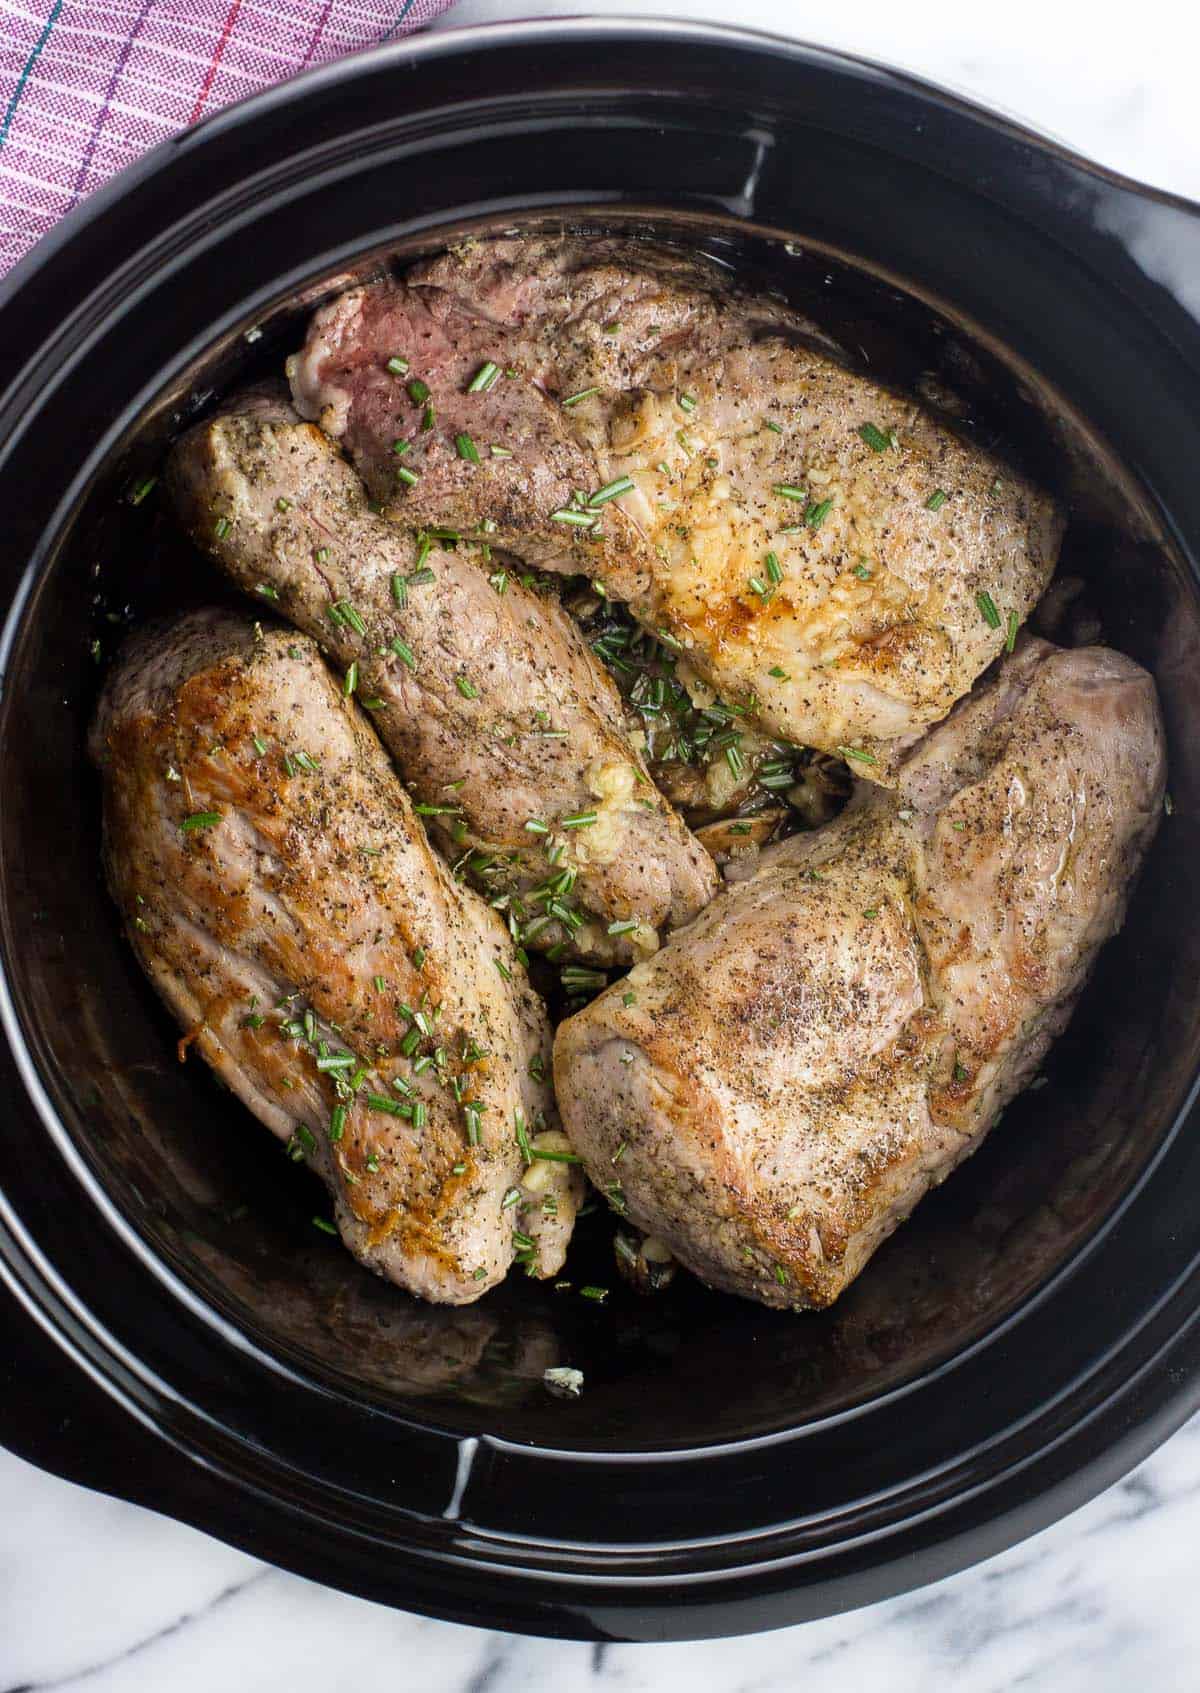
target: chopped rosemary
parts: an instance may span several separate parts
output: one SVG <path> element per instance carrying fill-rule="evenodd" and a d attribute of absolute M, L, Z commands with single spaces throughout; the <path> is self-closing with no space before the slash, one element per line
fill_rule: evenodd
<path fill-rule="evenodd" d="M 1018 627 L 1018 614 L 1014 608 L 1008 612 L 1005 650 L 1010 653 L 1014 650 Z"/>
<path fill-rule="evenodd" d="M 415 378 L 407 384 L 407 391 L 411 399 L 417 404 L 423 404 L 429 400 L 430 390 L 427 384 L 419 378 Z"/>
<path fill-rule="evenodd" d="M 805 522 L 811 529 L 816 530 L 821 526 L 833 506 L 833 498 L 827 498 L 821 501 L 810 503 L 805 512 L 804 517 Z"/>
<path fill-rule="evenodd" d="M 561 508 L 550 514 L 553 521 L 573 526 L 587 528 L 593 527 L 597 520 L 594 515 L 572 508 Z"/>
<path fill-rule="evenodd" d="M 853 566 L 853 574 L 859 579 L 865 581 L 871 580 L 872 576 L 872 571 L 861 561 Z"/>
<path fill-rule="evenodd" d="M 366 1103 L 371 1109 L 399 1117 L 411 1117 L 415 1108 L 402 1101 L 393 1099 L 385 1095 L 368 1092 L 366 1096 Z"/>
<path fill-rule="evenodd" d="M 402 464 L 397 466 L 396 473 L 398 480 L 409 486 L 415 485 L 419 480 L 419 473 Z"/>
<path fill-rule="evenodd" d="M 768 674 L 775 679 L 782 681 L 790 681 L 790 674 L 785 671 L 781 666 L 775 665 L 769 670 Z"/>
<path fill-rule="evenodd" d="M 252 743 L 259 756 L 264 756 L 267 751 L 267 746 L 257 734 L 252 737 Z"/>
<path fill-rule="evenodd" d="M 397 375 L 408 375 L 410 368 L 409 360 L 400 355 L 393 355 L 386 362 L 386 368 L 389 373 Z"/>
<path fill-rule="evenodd" d="M 351 662 L 346 671 L 343 684 L 343 694 L 348 697 L 354 694 L 357 688 L 359 679 L 359 669 L 358 660 Z"/>
<path fill-rule="evenodd" d="M 277 588 L 270 584 L 264 582 L 257 585 L 256 591 L 260 596 L 265 597 L 273 601 L 278 601 L 280 596 Z"/>
<path fill-rule="evenodd" d="M 390 650 L 399 657 L 404 665 L 411 670 L 415 670 L 416 666 L 415 656 L 409 646 L 397 636 L 390 644 Z"/>
<path fill-rule="evenodd" d="M 838 746 L 836 750 L 844 759 L 852 759 L 865 764 L 875 765 L 878 761 L 875 756 L 867 750 L 848 746 Z"/>
<path fill-rule="evenodd" d="M 678 403 L 681 409 L 690 414 L 694 412 L 697 408 L 698 403 L 695 397 L 688 393 L 681 393 L 678 398 Z"/>
<path fill-rule="evenodd" d="M 347 1114 L 347 1107 L 343 1104 L 337 1104 L 331 1113 L 328 1134 L 330 1140 L 336 1142 L 342 1140 Z"/>
<path fill-rule="evenodd" d="M 618 936 L 633 932 L 639 927 L 639 920 L 635 918 L 615 921 L 609 924 L 606 931 L 609 936 Z"/>
<path fill-rule="evenodd" d="M 784 483 L 779 483 L 772 486 L 772 492 L 780 497 L 791 501 L 807 503 L 808 498 L 807 492 L 795 485 Z"/>
<path fill-rule="evenodd" d="M 320 1216 L 314 1216 L 312 1219 L 312 1225 L 320 1231 L 336 1238 L 338 1234 L 338 1230 L 332 1222 Z"/>
<path fill-rule="evenodd" d="M 479 697 L 479 691 L 477 687 L 467 676 L 460 674 L 455 679 L 457 689 L 461 696 L 467 699 L 475 699 Z"/>
<path fill-rule="evenodd" d="M 562 402 L 564 407 L 572 407 L 580 403 L 584 400 L 598 394 L 601 390 L 597 385 L 577 392 L 565 398 Z"/>
<path fill-rule="evenodd" d="M 529 1166 L 532 1162 L 532 1154 L 524 1117 L 520 1108 L 515 1108 L 514 1113 L 514 1135 L 525 1164 Z"/>
<path fill-rule="evenodd" d="M 594 811 L 588 811 L 571 815 L 560 819 L 560 827 L 567 829 L 573 829 L 591 827 L 598 821 L 598 813 Z"/>
<path fill-rule="evenodd" d="M 408 589 L 406 577 L 401 573 L 392 573 L 391 582 L 392 597 L 397 606 L 402 608 L 406 606 L 408 601 Z"/>
<path fill-rule="evenodd" d="M 597 507 L 634 489 L 635 485 L 631 476 L 624 475 L 602 486 L 588 496 L 587 505 L 591 508 Z"/>
<path fill-rule="evenodd" d="M 755 774 L 760 785 L 770 790 L 783 790 L 792 786 L 795 780 L 795 772 L 791 762 L 783 758 L 763 762 L 758 767 Z M 737 825 L 733 825 L 735 832 L 748 832 L 745 830 L 737 831 Z"/>
<path fill-rule="evenodd" d="M 462 460 L 477 465 L 481 462 L 478 450 L 473 440 L 469 434 L 462 432 L 455 437 L 455 443 L 457 454 Z"/>
<path fill-rule="evenodd" d="M 889 437 L 872 422 L 867 422 L 859 427 L 858 434 L 873 452 L 881 453 L 887 450 L 890 444 Z"/>
<path fill-rule="evenodd" d="M 999 612 L 990 594 L 985 590 L 980 590 L 975 597 L 977 606 L 987 625 L 993 629 L 1001 627 L 1001 620 Z"/>
<path fill-rule="evenodd" d="M 299 1161 L 306 1153 L 310 1155 L 315 1152 L 317 1143 L 311 1131 L 303 1124 L 298 1124 L 295 1129 L 286 1149 L 289 1157 L 294 1161 Z"/>
<path fill-rule="evenodd" d="M 221 811 L 208 811 L 191 814 L 183 819 L 180 825 L 181 832 L 187 833 L 210 828 L 221 821 L 222 815 Z"/>
<path fill-rule="evenodd" d="M 946 503 L 948 496 L 944 490 L 936 489 L 925 502 L 926 509 L 932 512 L 936 512 Z"/>
<path fill-rule="evenodd" d="M 495 382 L 499 376 L 500 372 L 499 366 L 493 361 L 489 360 L 483 364 L 474 376 L 468 386 L 467 392 L 472 393 L 486 392 Z"/>

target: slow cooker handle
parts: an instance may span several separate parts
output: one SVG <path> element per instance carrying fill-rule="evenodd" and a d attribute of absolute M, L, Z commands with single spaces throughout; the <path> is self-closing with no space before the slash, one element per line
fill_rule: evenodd
<path fill-rule="evenodd" d="M 1190 342 L 1200 328 L 1200 205 L 1132 182 L 1092 175 L 1098 189 L 1089 210 L 1088 221 L 1096 234 L 1115 238 L 1141 276 L 1163 289 L 1163 328 L 1170 330 L 1170 319 L 1177 311 L 1183 321 L 1179 325 Z"/>
<path fill-rule="evenodd" d="M 173 1477 L 163 1468 L 164 1442 L 147 1432 L 47 1337 L 7 1288 L 0 1281 L 0 1443 L 21 1458 L 74 1483 L 162 1509 L 179 1510 L 176 1500 L 185 1466 L 177 1466 Z"/>

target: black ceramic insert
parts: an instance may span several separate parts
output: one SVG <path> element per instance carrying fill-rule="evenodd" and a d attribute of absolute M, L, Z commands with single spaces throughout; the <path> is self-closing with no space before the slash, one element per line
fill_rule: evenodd
<path fill-rule="evenodd" d="M 173 1513 L 304 1574 L 409 1608 L 510 1628 L 600 1638 L 682 1637 L 778 1625 L 900 1591 L 997 1549 L 1081 1501 L 1145 1453 L 1196 1404 L 1200 1154 L 1189 1109 L 1200 1049 L 1200 922 L 1195 913 L 1200 512 L 1197 453 L 1199 213 L 1114 178 L 1003 121 L 890 71 L 764 37 L 685 25 L 582 22 L 451 33 L 381 50 L 267 93 L 158 149 L 75 212 L 0 289 L 0 487 L 5 513 L 0 741 L 0 1438 L 47 1466 Z M 310 1225 L 321 1191 L 197 1062 L 176 1062 L 175 1031 L 135 967 L 99 878 L 98 797 L 82 744 L 100 675 L 125 623 L 149 610 L 221 598 L 222 588 L 174 531 L 156 497 L 128 500 L 180 423 L 296 346 L 310 304 L 343 281 L 475 232 L 550 227 L 651 237 L 698 249 L 811 311 L 886 380 L 959 395 L 965 428 L 1017 455 L 1072 506 L 1063 571 L 1084 579 L 1080 607 L 1157 676 L 1169 725 L 1173 804 L 1131 910 L 1037 1090 L 1017 1101 L 984 1149 L 924 1204 L 831 1313 L 789 1317 L 707 1292 L 685 1278 L 655 1301 L 627 1292 L 611 1269 L 606 1219 L 583 1225 L 568 1274 L 614 1288 L 602 1306 L 518 1278 L 467 1310 L 429 1309 L 371 1278 Z M 578 1403 L 550 1398 L 541 1372 L 559 1362 L 585 1371 Z"/>

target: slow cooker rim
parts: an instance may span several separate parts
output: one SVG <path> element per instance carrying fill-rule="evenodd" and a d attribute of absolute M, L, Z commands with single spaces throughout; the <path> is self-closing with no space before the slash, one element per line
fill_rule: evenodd
<path fill-rule="evenodd" d="M 81 230 L 100 219 L 109 205 L 125 197 L 135 184 L 156 175 L 180 151 L 257 116 L 290 106 L 316 88 L 335 85 L 357 69 L 413 57 L 429 58 L 495 43 L 550 42 L 581 36 L 614 37 L 633 34 L 648 38 L 664 35 L 678 40 L 757 47 L 770 55 L 863 68 L 925 100 L 952 107 L 970 119 L 1052 154 L 1099 182 L 1133 192 L 1140 198 L 1195 215 L 1200 209 L 1196 202 L 1101 164 L 1020 116 L 1002 113 L 967 94 L 882 60 L 764 29 L 734 24 L 703 22 L 664 15 L 611 14 L 498 21 L 412 35 L 368 47 L 325 64 L 314 66 L 221 107 L 187 128 L 154 144 L 71 207 L 0 280 L 0 310 Z"/>

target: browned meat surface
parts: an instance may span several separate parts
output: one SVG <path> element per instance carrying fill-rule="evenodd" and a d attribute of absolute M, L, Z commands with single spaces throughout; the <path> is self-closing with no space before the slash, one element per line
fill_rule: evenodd
<path fill-rule="evenodd" d="M 443 849 L 495 899 L 505 901 L 514 935 L 537 948 L 568 944 L 575 955 L 602 960 L 633 960 L 654 947 L 660 932 L 692 918 L 717 885 L 713 863 L 653 785 L 624 728 L 620 697 L 572 623 L 554 602 L 529 592 L 496 558 L 482 566 L 467 548 L 420 544 L 370 510 L 361 483 L 327 438 L 276 396 L 253 393 L 190 432 L 174 449 L 168 473 L 176 506 L 198 542 L 237 583 L 321 641 L 348 674 Z"/>
<path fill-rule="evenodd" d="M 642 387 L 673 388 L 680 376 L 750 337 L 775 334 L 838 350 L 816 325 L 775 298 L 741 292 L 715 264 L 652 244 L 612 239 L 582 242 L 576 238 L 510 238 L 464 243 L 414 267 L 406 279 L 410 288 L 422 290 L 430 301 L 447 295 L 461 312 L 507 335 L 515 366 L 562 398 L 593 386 L 610 394 Z"/>
<path fill-rule="evenodd" d="M 570 431 L 569 414 L 509 362 L 503 336 L 441 294 L 419 294 L 395 283 L 354 289 L 316 313 L 304 349 L 287 364 L 296 406 L 347 449 L 373 494 L 397 521 L 416 527 L 446 526 L 512 550 L 528 563 L 601 577 L 626 598 L 649 584 L 651 564 L 644 537 L 623 510 L 612 503 L 600 523 L 571 510 L 577 492 L 597 492 L 595 459 Z M 388 369 L 398 357 L 403 371 Z"/>
<path fill-rule="evenodd" d="M 1052 500 L 920 406 L 837 364 L 784 308 L 718 291 L 708 272 L 636 246 L 568 241 L 471 243 L 418 269 L 410 286 L 356 290 L 319 313 L 291 373 L 298 406 L 342 437 L 381 499 L 392 497 L 396 462 L 423 476 L 395 499 L 395 513 L 493 531 L 525 558 L 601 579 L 651 630 L 668 630 L 696 674 L 727 699 L 749 704 L 767 730 L 794 743 L 845 753 L 876 780 L 893 780 L 897 754 L 948 712 L 1026 618 L 1053 571 L 1063 524 Z M 398 351 L 432 393 L 435 414 L 429 431 L 386 361 Z M 514 459 L 475 464 L 455 455 L 460 428 L 506 449 L 504 427 L 511 426 Z M 503 372 L 485 394 L 466 391 L 485 356 Z M 571 530 L 569 545 L 554 541 L 555 523 Z M 392 455 L 396 439 L 412 443 L 400 461 Z"/>
<path fill-rule="evenodd" d="M 623 503 L 651 537 L 658 563 L 652 588 L 632 608 L 644 623 L 669 630 L 699 675 L 732 700 L 754 700 L 757 720 L 788 741 L 840 753 L 875 780 L 892 780 L 897 753 L 948 712 L 1026 619 L 1053 571 L 1063 524 L 1048 498 L 952 433 L 914 402 L 893 394 L 806 348 L 777 340 L 749 342 L 687 377 L 687 389 L 627 394 L 612 411 L 600 474 L 634 482 Z"/>
<path fill-rule="evenodd" d="M 558 1029 L 554 1073 L 563 1121 L 592 1178 L 616 1205 L 709 1283 L 777 1306 L 827 1306 L 921 1198 L 979 1144 L 1065 1024 L 1099 947 L 1121 925 L 1129 889 L 1161 814 L 1165 757 L 1154 683 L 1134 662 L 1103 648 L 1063 651 L 1029 639 L 909 757 L 895 793 L 863 783 L 849 809 L 826 828 L 765 849 L 758 872 L 720 895 L 688 929 Z"/>
<path fill-rule="evenodd" d="M 331 679 L 312 640 L 206 610 L 136 636 L 108 680 L 92 731 L 91 751 L 104 779 L 104 851 L 109 882 L 140 964 L 185 1031 L 180 1053 L 194 1047 L 259 1119 L 323 1177 L 344 1243 L 362 1263 L 426 1299 L 471 1302 L 505 1275 L 516 1253 L 536 1274 L 552 1274 L 561 1266 L 577 1203 L 576 1173 L 561 1159 L 526 1161 L 520 1144 L 562 1153 L 547 1082 L 549 1025 L 501 922 L 474 893 L 455 884 L 435 854 L 367 720 Z"/>

